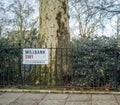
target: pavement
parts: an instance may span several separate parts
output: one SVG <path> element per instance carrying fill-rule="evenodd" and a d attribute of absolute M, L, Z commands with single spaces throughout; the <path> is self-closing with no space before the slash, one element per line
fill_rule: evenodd
<path fill-rule="evenodd" d="M 76 93 L 77 94 L 73 93 L 53 93 L 37 92 L 0 92 L 0 105 L 120 105 L 120 94 L 95 94 L 91 93 L 87 94 L 79 93 L 80 94 Z"/>

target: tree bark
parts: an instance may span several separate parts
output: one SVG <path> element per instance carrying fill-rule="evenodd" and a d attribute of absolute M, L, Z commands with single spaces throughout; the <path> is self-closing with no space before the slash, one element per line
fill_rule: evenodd
<path fill-rule="evenodd" d="M 55 48 L 65 48 L 67 44 L 68 44 L 70 40 L 69 27 L 69 23 L 68 6 L 68 0 L 40 0 L 40 17 L 39 34 L 38 38 L 39 40 L 40 46 L 50 48 L 50 47 Z M 65 57 L 63 56 L 61 56 L 61 50 L 59 49 L 53 49 L 52 52 L 52 61 L 50 57 L 50 61 L 49 65 L 52 71 L 52 72 L 56 72 L 56 78 L 62 79 L 62 77 L 60 76 L 63 70 L 63 67 L 66 64 L 63 64 L 65 61 Z M 54 61 L 54 65 L 53 63 Z M 60 65 L 64 65 L 62 66 Z M 58 82 L 57 80 L 56 82 Z"/>
<path fill-rule="evenodd" d="M 40 18 L 39 37 L 38 35 L 40 43 L 42 43 L 43 46 L 47 45 L 47 47 L 50 47 L 52 43 L 52 47 L 65 47 L 65 45 L 69 43 L 70 38 L 69 29 L 69 23 L 68 6 L 68 0 L 40 0 Z"/>

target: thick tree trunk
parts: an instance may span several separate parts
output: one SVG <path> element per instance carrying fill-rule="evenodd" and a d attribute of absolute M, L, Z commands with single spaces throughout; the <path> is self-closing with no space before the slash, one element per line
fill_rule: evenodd
<path fill-rule="evenodd" d="M 40 0 L 40 21 L 39 40 L 44 46 L 46 43 L 47 47 L 50 47 L 52 43 L 52 47 L 65 47 L 66 43 L 67 45 L 70 39 L 69 30 L 69 24 L 68 7 L 68 0 Z"/>
<path fill-rule="evenodd" d="M 38 36 L 40 44 L 44 47 L 47 46 L 48 48 L 52 46 L 54 48 L 62 48 L 66 47 L 70 40 L 69 27 L 69 23 L 68 6 L 68 0 L 40 0 L 40 25 L 39 36 Z M 63 56 L 61 57 L 60 49 L 57 49 L 55 52 L 55 49 L 54 50 L 54 52 L 52 49 L 52 71 L 54 71 L 55 70 L 57 74 L 56 74 L 59 79 L 62 79 L 62 77 L 60 77 L 60 73 L 61 74 L 63 70 L 62 69 L 65 64 L 61 64 L 61 62 L 66 62 L 64 61 L 65 57 Z M 55 63 L 57 68 L 54 68 L 54 66 Z M 51 65 L 51 59 L 49 64 Z M 60 66 L 63 65 L 62 67 Z M 54 64 L 53 63 L 54 61 Z"/>

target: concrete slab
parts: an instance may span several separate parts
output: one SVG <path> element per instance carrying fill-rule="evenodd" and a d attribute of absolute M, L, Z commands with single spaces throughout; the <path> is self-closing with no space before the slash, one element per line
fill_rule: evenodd
<path fill-rule="evenodd" d="M 23 97 L 20 97 L 16 100 L 9 105 L 38 105 L 42 99 L 45 99 L 43 98 L 47 95 L 46 94 L 36 93 L 25 93 L 25 94 L 21 96 Z"/>
<path fill-rule="evenodd" d="M 46 93 L 21 93 L 17 92 L 19 93 L 12 92 L 14 93 L 7 92 L 5 93 L 1 93 L 0 98 L 0 105 L 120 105 L 120 95 L 105 94 L 60 94 L 48 93 L 50 94 Z"/>
<path fill-rule="evenodd" d="M 0 105 L 8 105 L 14 101 L 18 98 L 24 94 L 22 93 L 5 93 L 1 95 L 0 96 Z"/>
<path fill-rule="evenodd" d="M 120 105 L 120 95 L 114 95 L 118 104 L 119 105 Z"/>
<path fill-rule="evenodd" d="M 92 105 L 91 102 L 68 102 L 64 105 Z"/>
<path fill-rule="evenodd" d="M 87 102 L 91 101 L 92 100 L 91 96 L 92 98 L 91 94 L 70 94 L 69 99 L 68 97 L 68 101 L 74 101 Z"/>
<path fill-rule="evenodd" d="M 98 94 L 95 94 L 97 95 L 92 95 L 92 105 L 118 105 L 118 104 L 114 96 L 115 95 L 108 95 L 110 94 L 106 95 L 100 94 L 102 95 Z"/>
<path fill-rule="evenodd" d="M 4 92 L 0 92 L 0 95 L 4 94 L 2 93 Z"/>
<path fill-rule="evenodd" d="M 115 102 L 117 101 L 95 101 L 91 103 L 93 104 L 91 105 L 120 105 Z"/>
<path fill-rule="evenodd" d="M 67 99 L 68 95 L 69 94 L 48 94 L 45 98 L 45 100 L 63 100 Z"/>
<path fill-rule="evenodd" d="M 68 94 L 49 94 L 38 104 L 41 105 L 64 105 L 65 102 L 68 96 Z"/>
<path fill-rule="evenodd" d="M 92 101 L 115 101 L 115 99 L 114 95 L 104 94 L 93 94 L 92 97 Z"/>
<path fill-rule="evenodd" d="M 65 105 L 64 102 L 65 104 L 65 100 L 43 100 L 43 101 L 38 104 L 41 105 Z"/>

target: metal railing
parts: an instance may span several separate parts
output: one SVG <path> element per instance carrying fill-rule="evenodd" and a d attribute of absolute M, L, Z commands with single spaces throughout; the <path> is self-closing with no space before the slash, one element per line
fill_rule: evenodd
<path fill-rule="evenodd" d="M 20 83 L 21 82 L 19 82 L 21 78 L 20 79 L 21 64 L 20 66 L 21 62 L 20 60 L 21 58 L 21 50 L 20 52 L 21 48 L 20 43 L 16 45 L 0 45 L 0 86 L 16 85 Z"/>
<path fill-rule="evenodd" d="M 22 62 L 22 49 L 20 43 L 16 46 L 0 46 L 0 63 L 1 61 L 0 68 L 0 86 L 16 86 L 29 87 L 50 88 L 67 88 L 69 89 L 74 88 L 79 89 L 92 88 L 97 89 L 95 88 L 102 89 L 118 89 L 120 85 L 120 55 L 119 57 L 120 52 L 118 48 L 111 49 L 107 48 L 103 49 L 96 49 L 66 48 L 48 48 L 49 52 L 49 64 L 47 65 L 23 65 Z"/>

